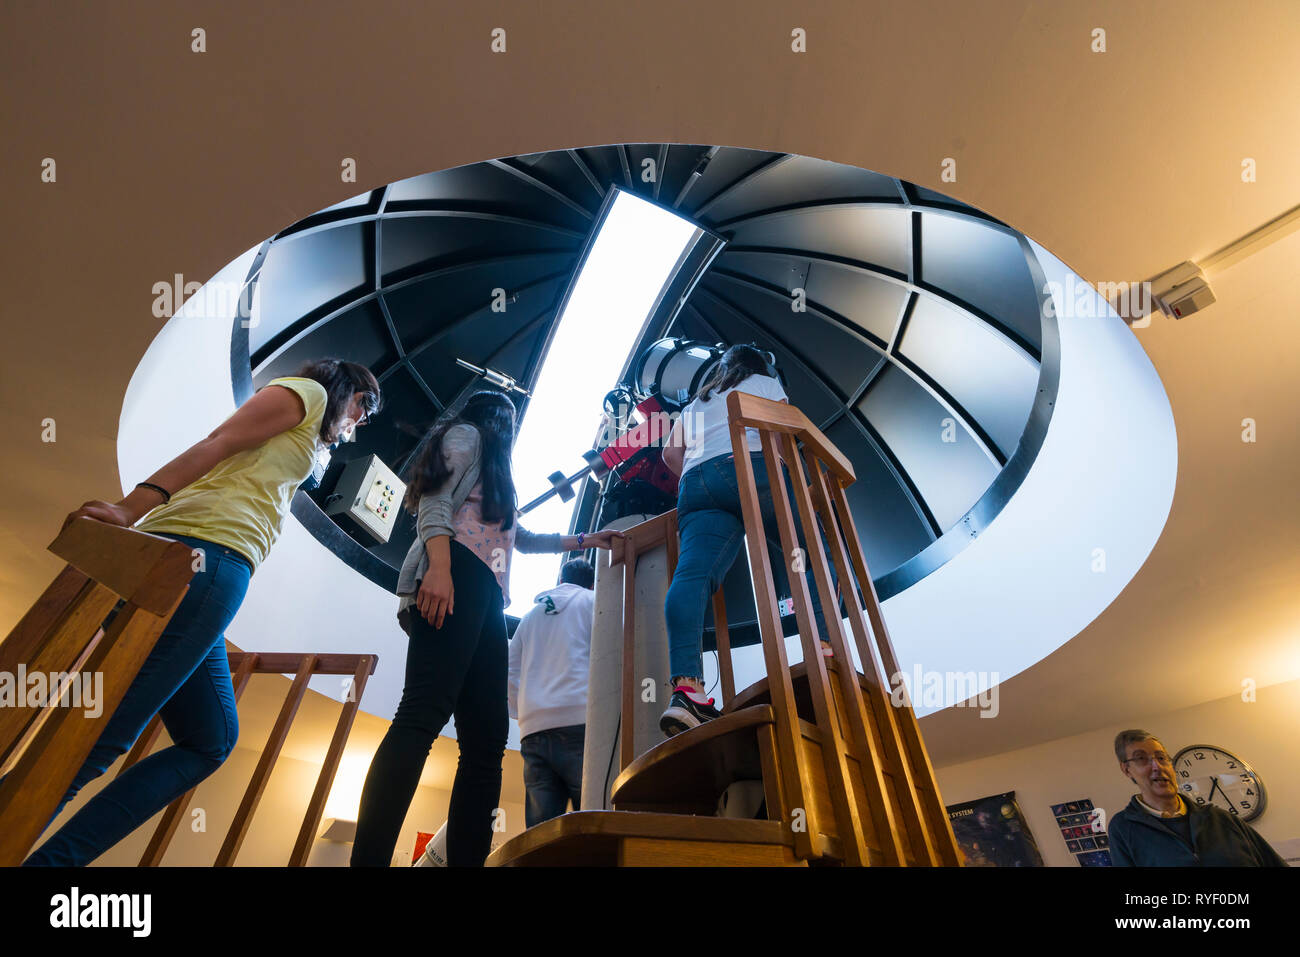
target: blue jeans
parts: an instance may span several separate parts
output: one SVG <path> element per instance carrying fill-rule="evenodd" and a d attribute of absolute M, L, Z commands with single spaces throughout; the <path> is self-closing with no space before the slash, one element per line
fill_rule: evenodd
<path fill-rule="evenodd" d="M 582 772 L 585 732 L 584 724 L 535 731 L 521 739 L 521 754 L 524 764 L 524 780 L 526 788 L 525 826 L 529 827 L 564 814 L 571 799 L 575 811 L 581 807 Z"/>
<path fill-rule="evenodd" d="M 86 783 L 102 774 L 131 747 L 157 713 L 174 743 L 131 766 L 100 791 L 62 827 L 23 862 L 27 865 L 85 866 L 215 771 L 234 748 L 238 733 L 238 720 L 223 633 L 243 601 L 253 569 L 245 558 L 230 548 L 200 539 L 172 534 L 164 536 L 204 550 L 204 570 L 195 574 L 187 592 L 116 710 L 109 716 L 95 745 L 51 818 L 51 822 Z"/>
<path fill-rule="evenodd" d="M 712 458 L 688 469 L 680 481 L 678 500 L 679 557 L 665 601 L 665 612 L 669 645 L 670 677 L 702 677 L 702 633 L 706 608 L 740 552 L 745 536 L 737 473 L 732 453 Z M 790 591 L 765 461 L 761 451 L 751 451 L 751 458 L 769 549 L 777 597 Z M 829 635 L 812 571 L 812 560 L 805 558 L 805 571 L 819 635 L 825 640 Z M 807 553 L 807 546 L 795 502 L 792 482 L 783 464 L 783 475 L 800 547 Z M 833 564 L 829 565 L 833 584 L 838 581 Z M 819 528 L 824 548 L 827 538 Z"/>

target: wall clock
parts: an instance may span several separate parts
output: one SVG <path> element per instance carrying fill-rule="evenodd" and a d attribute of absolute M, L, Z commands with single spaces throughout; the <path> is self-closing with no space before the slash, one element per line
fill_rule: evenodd
<path fill-rule="evenodd" d="M 1173 759 L 1178 791 L 1185 800 L 1202 806 L 1212 804 L 1247 821 L 1255 819 L 1263 813 L 1266 803 L 1265 788 L 1259 776 L 1248 763 L 1221 747 L 1206 745 L 1192 745 L 1181 749 Z"/>

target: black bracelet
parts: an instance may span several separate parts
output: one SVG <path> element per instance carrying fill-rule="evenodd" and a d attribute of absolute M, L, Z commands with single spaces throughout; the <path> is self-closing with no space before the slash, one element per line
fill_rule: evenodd
<path fill-rule="evenodd" d="M 155 484 L 147 482 L 137 483 L 137 488 L 145 488 L 153 490 L 162 495 L 164 500 L 164 504 L 169 503 L 171 495 L 163 488 Z"/>

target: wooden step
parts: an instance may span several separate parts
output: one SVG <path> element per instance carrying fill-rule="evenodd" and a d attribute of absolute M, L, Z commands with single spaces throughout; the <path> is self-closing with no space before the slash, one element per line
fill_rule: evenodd
<path fill-rule="evenodd" d="M 572 812 L 539 824 L 506 842 L 489 856 L 486 866 L 796 866 L 804 863 L 794 858 L 792 842 L 778 822 L 656 813 L 599 810 Z"/>
<path fill-rule="evenodd" d="M 771 705 L 761 704 L 732 712 L 667 739 L 636 758 L 615 780 L 611 794 L 611 804 L 616 810 L 639 811 L 662 811 L 681 814 L 714 815 L 720 794 L 732 783 L 739 780 L 762 780 L 763 774 L 757 735 L 760 726 L 773 724 Z"/>
<path fill-rule="evenodd" d="M 802 661 L 789 667 L 798 717 L 815 723 L 815 716 L 808 686 L 807 671 L 807 663 Z M 766 676 L 737 693 L 729 709 L 735 711 L 759 704 L 770 704 L 771 698 L 768 680 Z M 835 658 L 828 657 L 824 659 L 832 683 L 837 682 L 838 663 Z M 858 672 L 859 684 L 865 694 L 869 688 L 866 676 Z"/>

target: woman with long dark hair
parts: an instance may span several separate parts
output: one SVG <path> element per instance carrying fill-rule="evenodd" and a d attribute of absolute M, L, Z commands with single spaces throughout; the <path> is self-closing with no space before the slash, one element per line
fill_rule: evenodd
<path fill-rule="evenodd" d="M 388 866 L 430 748 L 451 716 L 455 717 L 459 756 L 447 822 L 447 861 L 450 866 L 482 865 L 490 849 L 508 731 L 506 606 L 509 602 L 509 571 L 512 552 L 565 552 L 594 547 L 607 548 L 622 533 L 607 531 L 576 535 L 534 534 L 519 525 L 510 457 L 515 431 L 515 407 L 506 394 L 486 389 L 473 394 L 459 411 L 442 417 L 432 428 L 413 457 L 404 505 L 416 517 L 417 533 L 398 576 L 399 621 L 409 638 L 403 693 L 391 725 L 374 756 L 365 781 L 351 860 L 352 866 Z"/>
<path fill-rule="evenodd" d="M 23 863 L 30 865 L 85 865 L 219 768 L 236 744 L 238 724 L 224 634 L 244 598 L 251 576 L 276 541 L 298 486 L 311 474 L 320 450 L 348 436 L 380 409 L 381 393 L 375 377 L 362 365 L 331 358 L 307 362 L 295 376 L 272 379 L 206 437 L 161 468 L 116 504 L 90 500 L 69 515 L 63 525 L 83 516 L 184 542 L 194 548 L 196 572 L 187 591 L 117 709 L 112 714 L 54 815 L 89 781 L 99 776 L 130 747 L 157 713 L 174 743 L 131 766 L 109 783 Z"/>
<path fill-rule="evenodd" d="M 672 690 L 669 706 L 661 717 L 660 728 L 670 737 L 721 715 L 705 692 L 702 679 L 702 632 L 706 607 L 739 553 L 745 534 L 743 515 L 725 397 L 735 390 L 783 402 L 789 401 L 768 355 L 749 344 L 730 347 L 679 417 L 664 444 L 663 461 L 681 476 L 678 493 L 677 516 L 680 541 L 678 559 L 665 602 Z M 758 431 L 747 428 L 747 443 L 771 555 L 783 555 L 767 471 Z M 811 568 L 806 571 L 819 635 L 828 634 Z M 790 582 L 784 560 L 771 563 L 778 595 Z M 799 545 L 807 550 L 799 515 L 792 512 Z M 795 493 L 784 461 L 781 471 L 791 503 Z"/>

